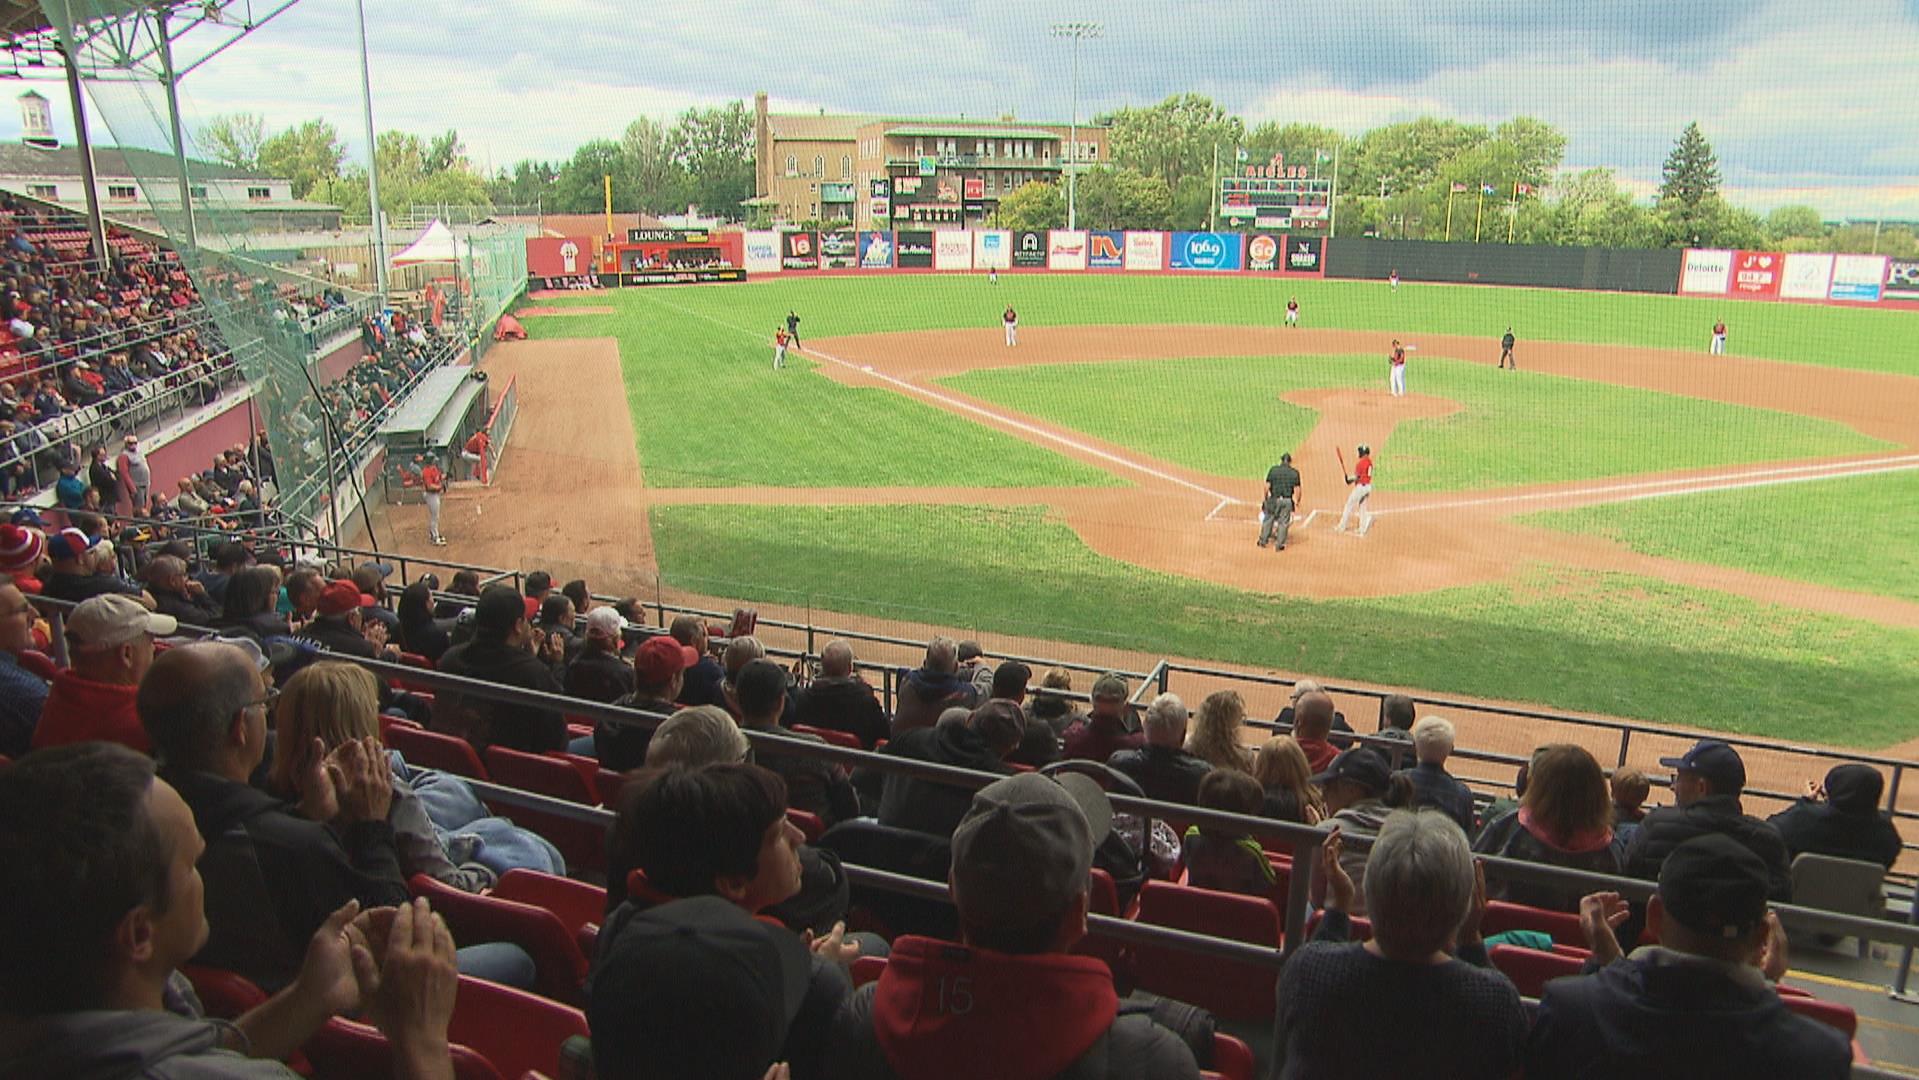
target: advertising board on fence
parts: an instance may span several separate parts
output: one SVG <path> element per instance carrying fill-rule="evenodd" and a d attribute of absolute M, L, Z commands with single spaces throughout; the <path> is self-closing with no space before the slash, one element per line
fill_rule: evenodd
<path fill-rule="evenodd" d="M 1833 263 L 1833 255 L 1793 253 L 1786 255 L 1780 291 L 1781 297 L 1789 299 L 1825 300 L 1831 282 Z"/>
<path fill-rule="evenodd" d="M 971 268 L 972 246 L 971 234 L 962 230 L 948 230 L 935 233 L 933 266 L 938 270 L 966 270 Z"/>
<path fill-rule="evenodd" d="M 1781 253 L 1742 251 L 1736 253 L 1730 280 L 1733 296 L 1771 299 L 1778 298 L 1784 259 Z"/>
<path fill-rule="evenodd" d="M 863 269 L 890 269 L 893 265 L 894 247 L 891 233 L 880 231 L 867 231 L 859 233 L 859 267 Z"/>
<path fill-rule="evenodd" d="M 818 237 L 820 267 L 828 269 L 849 269 L 855 266 L 857 261 L 857 239 L 855 231 L 850 228 L 822 231 Z"/>
<path fill-rule="evenodd" d="M 1005 269 L 1011 265 L 1012 238 L 1010 232 L 989 230 L 974 233 L 975 241 L 974 266 L 981 269 Z"/>
<path fill-rule="evenodd" d="M 1077 271 L 1087 269 L 1087 252 L 1088 234 L 1084 231 L 1053 230 L 1048 235 L 1047 265 L 1053 271 Z"/>
<path fill-rule="evenodd" d="M 1828 296 L 1833 300 L 1876 302 L 1880 300 L 1888 259 L 1884 255 L 1840 254 L 1836 256 Z"/>
<path fill-rule="evenodd" d="M 1279 268 L 1282 239 L 1268 234 L 1251 234 L 1246 241 L 1246 269 L 1256 272 L 1272 272 Z"/>
<path fill-rule="evenodd" d="M 1888 300 L 1919 301 L 1919 259 L 1891 259 L 1888 263 L 1883 298 Z"/>
<path fill-rule="evenodd" d="M 1127 232 L 1125 236 L 1125 269 L 1129 271 L 1157 271 L 1165 268 L 1165 246 L 1166 234 L 1158 232 Z"/>
<path fill-rule="evenodd" d="M 1171 255 L 1171 269 L 1230 271 L 1241 269 L 1244 238 L 1239 233 L 1176 232 L 1172 234 Z"/>
<path fill-rule="evenodd" d="M 746 280 L 746 271 L 738 269 L 701 269 L 697 270 L 664 270 L 637 272 L 625 272 L 617 275 L 618 284 L 625 287 L 677 284 L 695 284 L 741 282 Z"/>
<path fill-rule="evenodd" d="M 819 269 L 819 258 L 817 236 L 811 232 L 789 232 L 781 235 L 781 268 L 787 271 L 807 271 Z"/>
<path fill-rule="evenodd" d="M 1047 235 L 1043 232 L 1026 230 L 1013 233 L 1012 265 L 1016 268 L 1025 269 L 1044 269 L 1047 264 Z"/>
<path fill-rule="evenodd" d="M 772 231 L 748 231 L 744 238 L 744 266 L 748 273 L 755 274 L 779 272 L 781 265 L 780 235 Z"/>
<path fill-rule="evenodd" d="M 1679 287 L 1680 293 L 1722 295 L 1727 292 L 1731 276 L 1734 251 L 1689 249 L 1685 251 Z"/>
<path fill-rule="evenodd" d="M 1321 237 L 1287 236 L 1284 243 L 1284 261 L 1281 269 L 1288 273 L 1305 274 L 1325 276 L 1325 249 L 1328 239 Z"/>
<path fill-rule="evenodd" d="M 1092 231 L 1088 237 L 1087 268 L 1098 270 L 1116 270 L 1124 267 L 1125 237 L 1123 233 L 1116 231 Z"/>
<path fill-rule="evenodd" d="M 594 244 L 591 237 L 528 237 L 525 244 L 529 277 L 566 277 L 594 272 L 593 259 Z"/>
<path fill-rule="evenodd" d="M 895 233 L 895 266 L 906 269 L 931 269 L 934 265 L 934 233 L 927 230 L 902 230 Z"/>

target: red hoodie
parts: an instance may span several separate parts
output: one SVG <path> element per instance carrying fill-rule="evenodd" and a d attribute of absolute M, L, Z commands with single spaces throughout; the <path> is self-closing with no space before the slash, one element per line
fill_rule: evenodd
<path fill-rule="evenodd" d="M 137 686 L 100 683 L 80 677 L 67 668 L 55 673 L 39 724 L 34 731 L 30 746 L 37 749 L 85 741 L 106 741 L 119 743 L 142 753 L 152 753 L 151 743 L 138 717 L 135 705 Z"/>
<path fill-rule="evenodd" d="M 997 1080 L 1043 1080 L 1057 1075 L 1077 1060 L 1113 1025 L 1119 1003 L 1106 963 L 1093 958 L 1060 954 L 1010 955 L 906 935 L 896 941 L 874 997 L 874 1032 L 887 1061 L 900 1076 L 929 1080 L 993 1077 Z"/>

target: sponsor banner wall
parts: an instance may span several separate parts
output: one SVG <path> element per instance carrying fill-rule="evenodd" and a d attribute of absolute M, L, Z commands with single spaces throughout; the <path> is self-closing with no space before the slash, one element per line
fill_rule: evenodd
<path fill-rule="evenodd" d="M 592 237 L 529 237 L 525 240 L 528 274 L 534 277 L 563 277 L 594 272 L 594 243 Z"/>
<path fill-rule="evenodd" d="M 1284 238 L 1266 234 L 1251 234 L 1246 239 L 1246 269 L 1256 272 L 1272 272 L 1280 269 L 1281 253 Z"/>
<path fill-rule="evenodd" d="M 1888 261 L 1887 256 L 1851 254 L 1836 255 L 1828 297 L 1834 300 L 1876 302 L 1880 299 Z"/>
<path fill-rule="evenodd" d="M 863 269 L 891 269 L 894 264 L 894 243 L 892 233 L 883 231 L 864 231 L 859 234 L 859 267 Z"/>
<path fill-rule="evenodd" d="M 617 275 L 617 283 L 623 287 L 636 287 L 640 286 L 742 282 L 746 280 L 746 271 L 738 269 L 701 269 L 697 270 L 661 270 L 637 272 L 623 272 Z"/>
<path fill-rule="evenodd" d="M 974 267 L 981 269 L 1005 269 L 1011 266 L 1012 234 L 1005 231 L 989 231 L 974 232 Z"/>
<path fill-rule="evenodd" d="M 971 234 L 961 230 L 947 230 L 934 233 L 934 268 L 938 270 L 967 270 L 971 268 L 972 246 Z"/>
<path fill-rule="evenodd" d="M 820 266 L 827 269 L 850 269 L 856 265 L 858 253 L 856 232 L 851 227 L 820 232 L 818 239 Z"/>
<path fill-rule="evenodd" d="M 1325 252 L 1328 241 L 1323 237 L 1287 236 L 1283 241 L 1281 270 L 1288 273 L 1325 276 Z"/>
<path fill-rule="evenodd" d="M 1730 283 L 1734 252 L 1727 250 L 1687 249 L 1684 254 L 1679 289 L 1680 293 L 1724 295 L 1727 291 Z"/>
<path fill-rule="evenodd" d="M 1023 230 L 1013 233 L 1012 266 L 1019 269 L 1044 269 L 1047 264 L 1048 241 L 1046 232 Z"/>
<path fill-rule="evenodd" d="M 1157 271 L 1165 268 L 1166 233 L 1158 232 L 1126 232 L 1124 268 L 1129 271 Z"/>
<path fill-rule="evenodd" d="M 1088 234 L 1087 268 L 1098 270 L 1116 270 L 1123 268 L 1126 244 L 1124 233 L 1116 231 L 1093 231 Z"/>
<path fill-rule="evenodd" d="M 1172 236 L 1170 264 L 1173 269 L 1219 271 L 1232 271 L 1242 268 L 1243 238 L 1239 233 L 1175 232 Z"/>
<path fill-rule="evenodd" d="M 934 265 L 934 233 L 929 230 L 901 230 L 895 233 L 895 266 L 905 269 L 931 269 Z"/>
<path fill-rule="evenodd" d="M 745 233 L 744 250 L 744 267 L 750 274 L 775 273 L 781 269 L 781 243 L 779 233 L 770 231 L 750 231 Z"/>
<path fill-rule="evenodd" d="M 1784 269 L 1779 296 L 1788 299 L 1825 300 L 1831 280 L 1834 258 L 1829 254 L 1814 254 L 1792 253 L 1785 257 Z"/>
<path fill-rule="evenodd" d="M 1088 234 L 1084 231 L 1055 230 L 1049 233 L 1048 248 L 1048 267 L 1056 271 L 1078 271 L 1087 269 Z"/>
<path fill-rule="evenodd" d="M 1736 252 L 1730 279 L 1732 295 L 1749 298 L 1774 299 L 1778 297 L 1785 256 L 1775 252 L 1742 251 Z"/>
<path fill-rule="evenodd" d="M 1889 259 L 1887 268 L 1883 298 L 1887 300 L 1919 301 L 1919 259 Z"/>
<path fill-rule="evenodd" d="M 781 267 L 787 271 L 809 271 L 819 269 L 819 258 L 817 234 L 810 232 L 790 232 L 781 234 Z"/>

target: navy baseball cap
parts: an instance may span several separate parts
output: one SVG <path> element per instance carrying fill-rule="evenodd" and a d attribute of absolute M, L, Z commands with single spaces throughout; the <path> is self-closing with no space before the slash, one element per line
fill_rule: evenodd
<path fill-rule="evenodd" d="M 1683 755 L 1676 758 L 1660 758 L 1660 764 L 1668 768 L 1692 772 L 1709 781 L 1715 793 L 1724 794 L 1736 793 L 1742 790 L 1746 781 L 1746 774 L 1742 759 L 1736 750 L 1723 741 L 1707 739 L 1698 742 Z"/>
<path fill-rule="evenodd" d="M 1693 932 L 1725 939 L 1745 938 L 1764 921 L 1768 908 L 1769 876 L 1765 863 L 1752 851 L 1723 833 L 1709 833 L 1681 844 L 1668 855 L 1660 869 L 1657 892 L 1662 905 L 1672 918 Z"/>
<path fill-rule="evenodd" d="M 1313 783 L 1322 787 L 1334 780 L 1347 780 L 1357 783 L 1373 794 L 1382 794 L 1390 787 L 1391 768 L 1385 757 L 1377 751 L 1367 747 L 1358 747 L 1340 753 L 1323 772 L 1310 778 Z"/>

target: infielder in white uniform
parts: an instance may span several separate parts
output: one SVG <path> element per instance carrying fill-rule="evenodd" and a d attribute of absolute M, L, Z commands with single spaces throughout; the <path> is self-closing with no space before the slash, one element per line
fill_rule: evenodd
<path fill-rule="evenodd" d="M 1009 305 L 1003 315 L 1003 322 L 1006 346 L 1011 347 L 1016 346 L 1017 342 L 1018 316 L 1013 307 Z"/>
<path fill-rule="evenodd" d="M 1389 357 L 1389 385 L 1392 396 L 1403 396 L 1406 392 L 1406 348 L 1395 338 Z"/>
<path fill-rule="evenodd" d="M 1372 476 L 1373 464 L 1368 446 L 1363 444 L 1357 447 L 1358 458 L 1355 464 L 1353 475 L 1346 476 L 1346 482 L 1353 487 L 1335 531 L 1341 533 L 1346 531 L 1349 521 L 1357 514 L 1358 520 L 1358 535 L 1364 536 L 1369 529 L 1374 517 L 1367 508 L 1372 488 Z"/>

